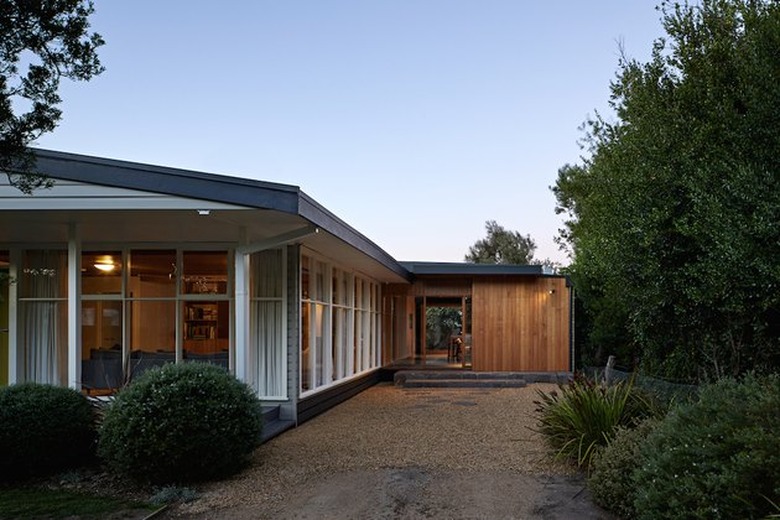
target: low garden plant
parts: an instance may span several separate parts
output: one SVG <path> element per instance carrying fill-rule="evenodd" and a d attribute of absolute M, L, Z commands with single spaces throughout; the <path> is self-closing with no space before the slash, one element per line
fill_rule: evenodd
<path fill-rule="evenodd" d="M 700 518 L 704 519 L 761 518 L 778 512 L 775 504 L 780 503 L 780 376 L 776 375 L 760 378 L 749 374 L 741 381 L 725 379 L 701 389 L 698 402 L 682 404 L 671 411 L 655 430 L 650 433 L 641 449 L 642 459 L 632 476 L 636 494 L 634 505 L 638 519 L 676 519 Z"/>
<path fill-rule="evenodd" d="M 94 460 L 95 434 L 93 410 L 86 398 L 74 389 L 34 383 L 24 383 L 0 389 L 0 481 L 12 481 L 34 476 L 47 475 L 63 469 L 78 467 Z"/>
<path fill-rule="evenodd" d="M 259 442 L 262 424 L 260 403 L 251 389 L 221 368 L 213 365 L 200 363 L 168 364 L 147 372 L 117 394 L 115 401 L 106 411 L 100 434 L 99 453 L 111 468 L 138 481 L 159 484 L 170 484 L 206 480 L 225 476 L 239 469 Z"/>
<path fill-rule="evenodd" d="M 592 459 L 591 471 L 588 478 L 588 486 L 595 502 L 602 507 L 615 513 L 622 518 L 634 518 L 636 514 L 634 508 L 636 485 L 632 478 L 632 471 L 637 468 L 640 461 L 644 442 L 647 436 L 658 426 L 659 420 L 652 418 L 641 422 L 634 428 L 620 428 L 613 439 L 607 446 L 597 450 Z"/>
<path fill-rule="evenodd" d="M 559 391 L 548 393 L 537 390 L 538 398 L 536 412 L 538 423 L 538 431 L 542 433 L 556 453 L 557 457 L 570 459 L 576 462 L 578 466 L 588 467 L 595 450 L 599 447 L 605 446 L 611 441 L 619 427 L 632 427 L 642 420 L 659 414 L 659 410 L 652 398 L 634 386 L 633 381 L 619 382 L 609 385 L 591 380 L 579 374 L 566 385 L 559 385 Z"/>

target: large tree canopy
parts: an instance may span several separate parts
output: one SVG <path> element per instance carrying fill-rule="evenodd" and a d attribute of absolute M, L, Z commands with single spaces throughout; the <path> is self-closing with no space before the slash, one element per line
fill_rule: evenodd
<path fill-rule="evenodd" d="M 94 10 L 91 0 L 0 0 L 0 170 L 7 174 L 11 183 L 26 193 L 47 185 L 47 179 L 35 172 L 34 157 L 28 148 L 40 135 L 53 131 L 63 114 L 57 106 L 61 101 L 58 92 L 60 79 L 88 80 L 103 71 L 95 50 L 104 43 L 98 33 L 89 33 L 89 16 Z"/>
<path fill-rule="evenodd" d="M 486 222 L 486 237 L 477 241 L 474 245 L 469 247 L 469 252 L 464 256 L 467 262 L 487 264 L 528 264 L 532 261 L 536 245 L 530 235 L 524 236 L 518 232 L 507 230 L 496 222 L 491 220 Z"/>
<path fill-rule="evenodd" d="M 562 237 L 573 247 L 575 277 L 584 284 L 591 318 L 615 330 L 621 328 L 614 318 L 624 319 L 642 366 L 652 372 L 681 377 L 707 377 L 780 368 L 780 113 L 780 4 L 770 0 L 703 0 L 695 5 L 662 2 L 660 9 L 667 38 L 657 40 L 649 63 L 621 59 L 610 102 L 617 115 L 615 122 L 598 117 L 586 123 L 586 157 L 581 164 L 561 167 L 554 190 L 560 212 L 569 215 Z"/>

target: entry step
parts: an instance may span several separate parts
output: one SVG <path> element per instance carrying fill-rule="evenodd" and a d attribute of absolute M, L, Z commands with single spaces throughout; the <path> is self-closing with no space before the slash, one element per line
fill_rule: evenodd
<path fill-rule="evenodd" d="M 394 384 L 407 388 L 494 388 L 509 387 L 518 388 L 526 386 L 526 381 L 522 373 L 512 372 L 489 372 L 455 371 L 449 370 L 445 371 L 424 370 L 420 371 L 399 371 L 394 375 Z"/>
<path fill-rule="evenodd" d="M 526 386 L 526 381 L 519 378 L 496 378 L 488 379 L 468 378 L 446 379 L 432 379 L 407 379 L 402 383 L 396 385 L 406 388 L 521 388 Z"/>

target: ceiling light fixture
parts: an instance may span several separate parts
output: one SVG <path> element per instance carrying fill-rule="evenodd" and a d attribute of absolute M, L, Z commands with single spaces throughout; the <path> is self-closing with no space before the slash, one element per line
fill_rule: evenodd
<path fill-rule="evenodd" d="M 93 264 L 95 268 L 101 271 L 106 272 L 111 272 L 116 268 L 116 264 L 114 263 L 113 259 L 110 255 L 107 255 L 97 258 L 94 264 Z"/>

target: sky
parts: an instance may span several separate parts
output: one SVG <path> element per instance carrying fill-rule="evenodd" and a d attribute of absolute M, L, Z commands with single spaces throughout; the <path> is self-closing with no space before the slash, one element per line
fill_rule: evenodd
<path fill-rule="evenodd" d="M 646 61 L 662 27 L 653 0 L 348 0 L 120 1 L 97 0 L 91 26 L 107 41 L 99 51 L 106 72 L 87 83 L 62 82 L 63 120 L 57 130 L 37 140 L 37 147 L 295 185 L 399 260 L 458 262 L 484 233 L 487 219 L 533 238 L 538 246 L 535 257 L 568 264 L 568 257 L 553 240 L 562 224 L 551 190 L 561 166 L 580 161 L 581 124 L 597 112 L 609 117 L 609 87 L 616 74 L 621 44 L 628 57 Z"/>

